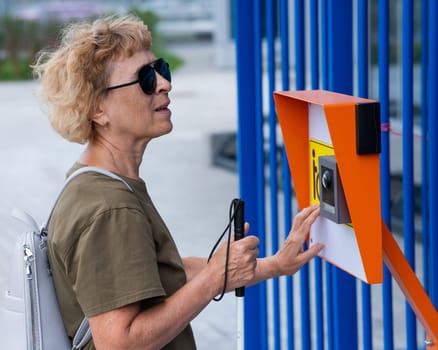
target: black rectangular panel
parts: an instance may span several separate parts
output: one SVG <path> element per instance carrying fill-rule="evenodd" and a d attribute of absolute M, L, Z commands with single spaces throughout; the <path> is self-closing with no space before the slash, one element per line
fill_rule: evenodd
<path fill-rule="evenodd" d="M 372 103 L 364 103 L 356 105 L 356 152 L 358 155 L 375 154 L 379 154 L 381 151 L 381 139 L 380 116 L 380 105 L 377 101 Z"/>

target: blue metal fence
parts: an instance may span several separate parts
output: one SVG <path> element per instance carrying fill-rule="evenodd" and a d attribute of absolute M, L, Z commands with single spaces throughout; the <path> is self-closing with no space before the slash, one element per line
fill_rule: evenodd
<path fill-rule="evenodd" d="M 391 154 L 391 119 L 394 89 L 400 89 L 400 112 L 402 145 L 403 247 L 407 259 L 414 269 L 417 261 L 422 261 L 422 281 L 434 304 L 438 307 L 438 268 L 438 255 L 431 253 L 438 251 L 438 183 L 437 153 L 438 142 L 438 1 L 422 0 L 419 9 L 413 0 L 392 3 L 388 0 L 255 0 L 251 1 L 235 0 L 234 7 L 238 89 L 238 153 L 241 196 L 246 200 L 246 218 L 260 238 L 260 252 L 269 256 L 278 248 L 288 231 L 296 210 L 286 156 L 277 133 L 278 128 L 272 92 L 278 90 L 323 89 L 379 99 L 381 106 L 382 140 L 381 171 L 382 215 L 389 228 L 391 224 Z M 415 349 L 423 347 L 424 334 L 418 331 L 415 316 L 407 304 L 404 327 L 395 329 L 394 311 L 406 305 L 394 304 L 394 293 L 399 292 L 386 267 L 383 286 L 368 286 L 317 258 L 293 277 L 284 278 L 248 288 L 245 300 L 245 348 L 249 350 L 262 349 L 386 349 Z M 415 217 L 414 168 L 421 166 L 421 240 L 416 236 Z M 414 153 L 414 93 L 420 93 L 420 122 L 421 152 L 417 158 Z M 390 75 L 394 49 L 401 53 L 395 67 L 400 67 L 401 87 L 391 84 Z M 402 18 L 401 36 L 391 34 L 390 26 L 395 16 Z M 415 64 L 421 67 L 421 84 L 415 84 L 413 70 Z M 371 83 L 378 87 L 378 94 L 370 97 Z M 415 244 L 421 244 L 421 257 L 415 257 Z M 420 47 L 420 60 L 414 61 L 415 47 Z M 378 71 L 378 81 L 371 81 L 371 70 Z M 420 39 L 414 37 L 416 22 L 419 27 Z M 401 3 L 396 12 L 392 7 L 395 3 Z"/>

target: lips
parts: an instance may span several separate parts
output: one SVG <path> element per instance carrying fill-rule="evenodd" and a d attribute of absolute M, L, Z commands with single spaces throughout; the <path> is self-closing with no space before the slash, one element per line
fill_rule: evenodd
<path fill-rule="evenodd" d="M 168 101 L 164 103 L 155 109 L 155 111 L 160 111 L 167 110 L 170 103 L 170 101 Z"/>

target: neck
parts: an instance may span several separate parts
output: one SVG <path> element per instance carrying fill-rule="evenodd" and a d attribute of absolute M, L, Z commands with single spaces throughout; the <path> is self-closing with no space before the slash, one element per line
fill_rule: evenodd
<path fill-rule="evenodd" d="M 100 167 L 126 177 L 135 179 L 139 179 L 139 169 L 146 145 L 145 145 L 139 150 L 134 150 L 134 147 L 121 148 L 107 140 L 101 138 L 96 140 L 91 141 L 87 144 L 86 148 L 79 158 L 79 162 L 87 165 Z"/>

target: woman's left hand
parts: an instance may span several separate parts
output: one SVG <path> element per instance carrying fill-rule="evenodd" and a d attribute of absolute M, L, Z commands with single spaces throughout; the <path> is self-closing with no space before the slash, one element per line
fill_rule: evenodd
<path fill-rule="evenodd" d="M 301 267 L 317 255 L 324 247 L 322 243 L 317 243 L 305 251 L 303 248 L 304 243 L 308 236 L 311 226 L 315 221 L 319 215 L 320 212 L 319 205 L 312 205 L 299 212 L 294 218 L 292 228 L 287 238 L 282 246 L 272 258 L 276 266 L 279 275 L 291 275 L 298 271 Z"/>

